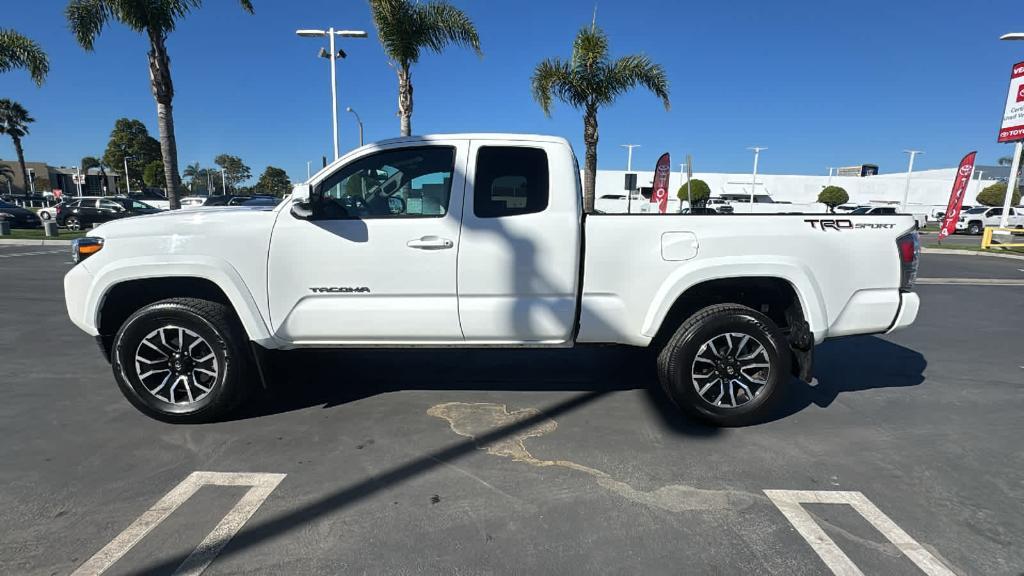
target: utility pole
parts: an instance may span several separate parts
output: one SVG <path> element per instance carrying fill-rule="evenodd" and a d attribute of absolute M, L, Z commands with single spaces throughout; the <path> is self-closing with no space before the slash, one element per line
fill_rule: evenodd
<path fill-rule="evenodd" d="M 904 150 L 904 152 L 910 154 L 906 180 L 904 197 L 901 209 L 901 212 L 906 213 L 908 208 L 910 188 L 910 180 L 915 158 L 919 154 L 924 154 L 924 152 L 917 150 Z"/>
<path fill-rule="evenodd" d="M 131 194 L 129 174 L 128 171 L 128 165 L 127 161 L 130 157 L 126 156 L 122 159 L 124 160 L 125 177 L 126 189 L 129 196 Z M 134 157 L 131 158 L 134 159 Z"/>
<path fill-rule="evenodd" d="M 754 213 L 754 208 L 756 183 L 759 155 L 761 151 L 766 150 L 768 148 L 754 146 L 756 147 L 749 147 L 748 150 L 752 150 L 754 153 L 754 159 L 752 177 L 752 183 L 750 195 L 750 213 Z"/>
<path fill-rule="evenodd" d="M 222 178 L 222 186 L 223 192 L 225 195 L 227 191 L 226 180 L 226 172 L 227 171 L 222 168 L 221 172 Z"/>

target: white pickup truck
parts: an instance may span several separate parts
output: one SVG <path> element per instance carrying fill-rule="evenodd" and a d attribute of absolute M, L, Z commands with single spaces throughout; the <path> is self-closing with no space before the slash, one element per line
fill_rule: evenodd
<path fill-rule="evenodd" d="M 918 313 L 919 297 L 912 292 L 920 246 L 911 216 L 759 215 L 583 215 L 578 166 L 569 142 L 559 137 L 471 133 L 405 138 L 365 145 L 327 166 L 278 207 L 168 212 L 106 223 L 72 246 L 77 263 L 63 281 L 71 321 L 98 340 L 123 393 L 140 411 L 167 422 L 218 420 L 264 384 L 266 351 L 313 347 L 566 347 L 578 344 L 615 344 L 657 348 L 659 378 L 669 397 L 685 411 L 718 425 L 742 425 L 760 417 L 785 391 L 794 375 L 810 381 L 813 346 L 829 337 L 885 333 L 911 324 Z"/>
<path fill-rule="evenodd" d="M 985 227 L 1001 227 L 1003 207 L 975 207 L 962 212 L 956 224 L 956 230 L 973 235 L 979 235 L 983 233 Z M 1007 219 L 1009 228 L 1024 228 L 1024 215 L 1011 206 Z"/>

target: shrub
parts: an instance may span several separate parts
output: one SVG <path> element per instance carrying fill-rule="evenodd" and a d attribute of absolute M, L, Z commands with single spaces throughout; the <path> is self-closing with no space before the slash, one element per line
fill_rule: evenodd
<path fill-rule="evenodd" d="M 691 190 L 689 194 L 685 183 L 678 188 L 677 197 L 682 201 L 691 200 L 692 204 L 691 208 L 696 207 L 704 207 L 711 194 L 710 188 L 707 183 L 699 179 L 693 179 L 689 182 Z"/>
<path fill-rule="evenodd" d="M 977 202 L 983 205 L 990 206 L 1003 206 L 1005 201 L 1007 185 L 1006 183 L 999 182 L 985 188 L 977 197 Z M 1021 193 L 1019 187 L 1011 197 L 1011 205 L 1015 206 L 1019 204 L 1021 199 Z"/>
<path fill-rule="evenodd" d="M 830 212 L 834 212 L 835 207 L 849 202 L 849 196 L 846 190 L 838 186 L 826 186 L 819 194 L 817 201 L 827 206 Z"/>

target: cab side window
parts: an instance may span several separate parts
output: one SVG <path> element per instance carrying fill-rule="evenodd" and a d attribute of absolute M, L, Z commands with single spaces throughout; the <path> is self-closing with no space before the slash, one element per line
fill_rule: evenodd
<path fill-rule="evenodd" d="M 455 155 L 455 149 L 447 146 L 428 146 L 384 151 L 365 157 L 346 166 L 319 185 L 317 213 L 320 219 L 350 219 L 444 217 L 448 212 Z"/>
<path fill-rule="evenodd" d="M 476 172 L 474 184 L 474 215 L 479 218 L 493 218 L 542 212 L 547 208 L 549 200 L 549 174 L 547 154 L 539 148 L 487 146 L 480 148 L 476 161 Z"/>

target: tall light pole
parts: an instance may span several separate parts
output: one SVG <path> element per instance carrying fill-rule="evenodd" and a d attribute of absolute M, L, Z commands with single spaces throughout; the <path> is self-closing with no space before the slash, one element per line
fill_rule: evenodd
<path fill-rule="evenodd" d="M 917 150 L 904 150 L 904 152 L 909 154 L 909 163 L 907 173 L 904 196 L 901 209 L 901 212 L 906 213 L 909 200 L 910 184 L 911 175 L 915 158 L 919 154 L 923 154 L 924 152 Z"/>
<path fill-rule="evenodd" d="M 627 172 L 632 172 L 631 164 L 633 149 L 637 147 L 641 147 L 640 145 L 630 144 L 624 144 L 619 146 L 628 149 L 627 162 Z"/>
<path fill-rule="evenodd" d="M 832 186 L 831 185 L 834 167 L 828 167 L 829 173 L 827 182 L 826 187 Z"/>
<path fill-rule="evenodd" d="M 346 107 L 346 111 L 352 113 L 355 117 L 358 125 L 359 131 L 359 146 L 362 147 L 364 143 L 363 134 L 363 124 L 357 112 L 350 106 Z"/>
<path fill-rule="evenodd" d="M 130 183 L 128 168 L 128 162 L 127 164 L 128 159 L 134 159 L 134 157 L 126 156 L 122 159 L 124 160 L 125 179 L 127 194 L 129 195 L 131 194 Z"/>
<path fill-rule="evenodd" d="M 977 180 L 978 182 L 976 186 L 976 195 L 981 192 L 981 182 L 984 172 L 985 171 L 979 170 L 977 171 L 977 175 L 978 173 Z"/>
<path fill-rule="evenodd" d="M 80 198 L 82 196 L 81 177 L 81 172 L 79 166 L 74 166 L 76 172 L 75 177 L 76 188 L 77 190 L 77 194 Z"/>
<path fill-rule="evenodd" d="M 754 157 L 752 177 L 752 185 L 750 195 L 750 212 L 753 213 L 754 211 L 755 194 L 757 173 L 759 156 L 760 152 L 768 148 L 754 146 L 756 147 L 749 147 L 748 150 L 752 150 L 754 153 Z"/>
<path fill-rule="evenodd" d="M 221 172 L 222 180 L 222 184 L 223 194 L 226 194 L 227 190 L 226 183 L 226 170 L 222 168 Z"/>
<path fill-rule="evenodd" d="M 335 36 L 361 38 L 367 38 L 367 32 L 358 30 L 335 30 L 332 26 L 326 30 L 310 29 L 297 29 L 296 34 L 302 37 L 329 37 L 329 53 L 325 56 L 323 48 L 319 54 L 328 58 L 330 63 L 332 105 L 333 135 L 334 158 L 336 161 L 340 157 L 339 150 L 337 96 L 336 71 L 336 62 L 339 56 L 345 58 L 345 52 L 336 49 L 335 42 Z"/>

